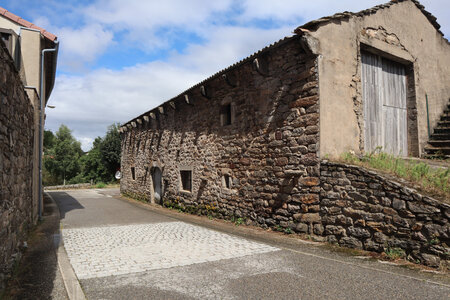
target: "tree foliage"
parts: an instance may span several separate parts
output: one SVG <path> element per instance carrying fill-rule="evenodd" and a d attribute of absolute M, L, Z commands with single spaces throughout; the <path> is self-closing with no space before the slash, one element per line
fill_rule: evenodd
<path fill-rule="evenodd" d="M 108 174 L 112 176 L 111 181 L 115 173 L 120 167 L 121 144 L 120 135 L 118 129 L 120 124 L 114 124 L 109 126 L 105 137 L 100 141 L 99 146 L 99 150 L 101 154 L 101 157 L 105 167 L 107 170 Z"/>
<path fill-rule="evenodd" d="M 119 124 L 114 124 L 108 127 L 106 134 L 103 138 L 99 137 L 95 139 L 91 150 L 84 154 L 81 148 L 81 144 L 72 135 L 71 131 L 63 124 L 54 135 L 50 130 L 45 130 L 44 139 L 44 164 L 43 177 L 44 185 L 64 184 L 64 180 L 69 183 L 104 182 L 110 182 L 114 180 L 114 174 L 120 167 L 120 156 L 121 146 L 120 135 L 118 131 Z"/>
<path fill-rule="evenodd" d="M 83 153 L 80 142 L 79 142 L 73 137 L 69 128 L 62 124 L 54 136 L 53 142 L 53 146 L 46 151 L 44 158 L 44 166 L 49 173 L 59 181 L 65 182 L 67 180 L 77 175 L 80 171 L 79 159 Z M 47 137 L 52 136 L 48 134 Z M 48 140 L 46 144 L 49 144 Z"/>

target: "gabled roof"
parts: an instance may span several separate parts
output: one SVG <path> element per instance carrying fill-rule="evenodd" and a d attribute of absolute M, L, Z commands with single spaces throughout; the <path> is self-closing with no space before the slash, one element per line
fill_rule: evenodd
<path fill-rule="evenodd" d="M 158 107 L 166 104 L 177 99 L 213 79 L 225 74 L 241 65 L 250 61 L 265 52 L 281 45 L 293 39 L 297 38 L 303 34 L 302 29 L 311 30 L 315 30 L 321 26 L 329 23 L 335 20 L 348 19 L 355 16 L 360 16 L 360 17 L 376 13 L 377 11 L 405 1 L 411 1 L 417 6 L 430 22 L 443 37 L 448 42 L 444 35 L 440 30 L 440 26 L 437 22 L 437 18 L 424 9 L 426 8 L 416 0 L 391 0 L 390 2 L 373 7 L 356 13 L 346 12 L 338 13 L 332 16 L 322 18 L 309 22 L 304 25 L 298 27 L 293 31 L 297 35 L 285 37 L 274 43 L 260 50 L 224 69 L 207 78 L 174 97 L 158 105 Z M 157 107 L 152 109 L 130 120 L 122 125 L 123 126 L 129 124 L 137 119 L 141 118 L 151 112 L 157 110 Z"/>
<path fill-rule="evenodd" d="M 344 12 L 335 14 L 331 16 L 325 17 L 315 20 L 309 22 L 303 25 L 296 28 L 294 33 L 301 34 L 302 29 L 311 30 L 316 30 L 323 25 L 324 25 L 336 20 L 343 20 L 348 19 L 352 17 L 362 17 L 373 14 L 382 9 L 388 8 L 401 2 L 410 1 L 415 4 L 418 9 L 425 15 L 428 20 L 436 29 L 443 37 L 444 35 L 440 30 L 440 26 L 437 21 L 437 19 L 434 15 L 427 11 L 423 5 L 419 1 L 415 0 L 391 0 L 390 2 L 383 4 L 367 9 L 354 13 L 346 11 Z"/>
<path fill-rule="evenodd" d="M 32 23 L 27 21 L 16 15 L 1 7 L 0 8 L 0 15 L 1 15 L 10 20 L 24 27 L 37 30 L 40 31 L 43 36 L 49 40 L 53 42 L 57 39 L 57 36 L 49 32 L 42 28 L 37 26 Z"/>

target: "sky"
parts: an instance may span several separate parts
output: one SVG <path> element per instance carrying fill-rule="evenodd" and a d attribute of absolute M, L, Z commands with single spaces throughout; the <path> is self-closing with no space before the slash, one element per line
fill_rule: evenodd
<path fill-rule="evenodd" d="M 266 46 L 286 36 L 290 36 L 295 28 L 311 20 L 343 11 L 354 12 L 387 2 L 389 0 L 228 0 L 39 0 L 0 0 L 0 6 L 58 36 L 60 48 L 55 86 L 48 104 L 56 107 L 47 110 L 46 129 L 56 131 L 62 123 L 67 125 L 82 145 L 83 151 L 89 151 L 96 136 L 104 136 L 108 126 L 114 123 L 124 123 L 175 96 L 202 80 Z M 450 34 L 450 0 L 420 0 L 426 9 L 437 17 L 442 30 L 448 40 Z"/>

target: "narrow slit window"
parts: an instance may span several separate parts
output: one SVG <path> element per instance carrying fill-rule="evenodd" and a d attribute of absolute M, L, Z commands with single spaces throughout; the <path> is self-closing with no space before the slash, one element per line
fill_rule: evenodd
<path fill-rule="evenodd" d="M 135 167 L 131 167 L 131 170 L 132 180 L 135 180 Z"/>
<path fill-rule="evenodd" d="M 182 190 L 191 192 L 192 190 L 192 171 L 190 170 L 181 170 L 180 173 L 182 188 Z"/>
<path fill-rule="evenodd" d="M 227 189 L 231 189 L 232 185 L 232 180 L 230 175 L 224 175 L 224 182 L 225 186 Z"/>
<path fill-rule="evenodd" d="M 221 112 L 222 126 L 231 125 L 232 121 L 232 111 L 231 104 L 226 104 L 228 105 L 223 105 L 221 109 Z"/>

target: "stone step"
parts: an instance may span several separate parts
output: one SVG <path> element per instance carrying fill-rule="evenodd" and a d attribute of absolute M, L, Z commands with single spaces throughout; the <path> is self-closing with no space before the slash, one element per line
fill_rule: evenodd
<path fill-rule="evenodd" d="M 438 126 L 441 127 L 450 127 L 450 121 L 438 121 Z"/>
<path fill-rule="evenodd" d="M 450 130 L 449 132 L 439 133 L 436 132 L 436 128 L 435 131 L 431 136 L 431 139 L 434 140 L 450 140 Z"/>
<path fill-rule="evenodd" d="M 433 146 L 434 147 L 450 147 L 450 140 L 436 140 L 432 139 L 434 140 L 429 140 L 428 143 L 429 144 Z"/>
<path fill-rule="evenodd" d="M 422 156 L 424 157 L 422 158 L 429 159 L 434 159 L 432 160 L 441 159 L 446 159 L 444 160 L 450 159 L 450 155 L 433 154 L 427 154 Z"/>
<path fill-rule="evenodd" d="M 438 127 L 440 126 L 436 127 L 434 130 L 434 133 L 441 134 L 450 134 L 450 127 Z"/>
<path fill-rule="evenodd" d="M 444 147 L 435 147 L 428 145 L 424 148 L 424 149 L 427 154 L 434 154 L 443 156 L 448 155 L 450 155 L 450 146 Z"/>

